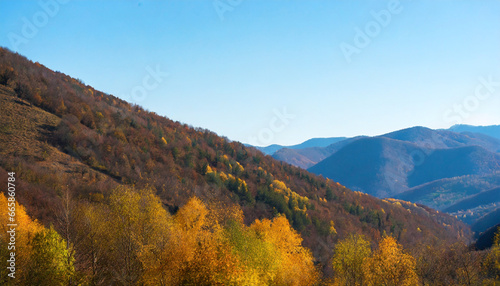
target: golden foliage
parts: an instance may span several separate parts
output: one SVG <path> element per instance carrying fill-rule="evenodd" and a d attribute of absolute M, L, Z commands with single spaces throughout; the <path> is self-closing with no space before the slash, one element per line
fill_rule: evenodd
<path fill-rule="evenodd" d="M 277 180 L 273 180 L 272 184 L 270 186 L 271 190 L 272 190 L 283 195 L 287 203 L 292 202 L 293 207 L 295 211 L 301 211 L 305 213 L 307 211 L 307 207 L 309 200 L 306 196 L 301 196 L 287 187 L 285 183 L 281 181 Z"/>
<path fill-rule="evenodd" d="M 416 261 L 411 255 L 404 253 L 401 245 L 397 243 L 396 239 L 392 237 L 385 237 L 380 241 L 378 250 L 376 250 L 372 256 L 367 259 L 364 265 L 363 270 L 367 284 L 370 285 L 386 285 L 390 286 L 395 285 L 418 285 L 418 278 L 416 272 Z"/>
<path fill-rule="evenodd" d="M 8 250 L 8 244 L 10 240 L 10 234 L 6 232 L 11 228 L 6 224 L 13 223 L 18 225 L 15 228 L 15 250 L 11 249 L 16 252 L 16 277 L 22 277 L 26 275 L 29 265 L 29 260 L 32 254 L 33 249 L 32 248 L 31 241 L 35 236 L 38 233 L 45 228 L 35 220 L 33 221 L 26 212 L 24 207 L 15 202 L 14 201 L 15 209 L 15 222 L 9 222 L 10 217 L 8 213 L 8 204 L 13 202 L 9 201 L 3 193 L 0 193 L 0 206 L 3 208 L 0 212 L 0 221 L 1 225 L 0 242 L 3 263 L 1 264 L 3 267 L 7 258 L 3 259 L 5 254 L 7 257 L 11 251 L 3 253 Z M 5 267 L 0 273 L 4 274 Z M 8 276 L 4 275 L 2 279 Z"/>
<path fill-rule="evenodd" d="M 272 221 L 267 219 L 261 220 L 256 220 L 250 227 L 256 231 L 259 236 L 276 247 L 278 252 L 277 257 L 279 264 L 274 283 L 281 285 L 312 285 L 316 283 L 318 279 L 318 273 L 313 264 L 313 258 L 311 252 L 306 248 L 302 247 L 302 238 L 290 225 L 287 219 L 283 216 L 278 216 Z M 295 274 L 300 273 L 300 275 Z"/>
<path fill-rule="evenodd" d="M 114 284 L 124 281 L 130 284 L 159 285 L 314 285 L 318 280 L 318 272 L 313 263 L 313 258 L 309 250 L 302 246 L 302 238 L 290 225 L 285 217 L 278 217 L 273 220 L 258 220 L 248 228 L 243 222 L 243 213 L 238 206 L 207 205 L 194 196 L 171 217 L 151 191 L 139 191 L 122 187 L 117 189 L 102 203 L 96 205 L 88 204 L 84 213 L 91 226 L 87 231 L 89 240 L 89 251 L 96 254 L 92 281 Z"/>
<path fill-rule="evenodd" d="M 10 200 L 2 193 L 0 193 L 0 205 L 4 207 L 0 214 L 0 220 L 2 231 L 0 234 L 0 253 L 2 269 L 0 271 L 0 284 L 13 285 L 45 285 L 49 282 L 53 285 L 66 285 L 73 272 L 73 258 L 66 247 L 66 243 L 55 230 L 45 228 L 35 220 L 32 220 L 26 212 L 24 207 L 17 203 Z M 11 252 L 15 253 L 15 280 L 7 277 L 7 268 L 4 267 Z M 10 234 L 6 232 L 12 228 L 6 224 L 16 224 L 15 231 L 15 245 L 9 244 L 10 238 Z M 15 204 L 15 222 L 10 221 L 7 207 L 10 207 Z M 39 281 L 35 283 L 32 281 Z"/>

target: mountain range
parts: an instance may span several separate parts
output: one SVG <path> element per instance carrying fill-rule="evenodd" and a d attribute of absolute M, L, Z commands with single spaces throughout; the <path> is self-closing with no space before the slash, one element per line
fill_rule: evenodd
<path fill-rule="evenodd" d="M 373 137 L 360 136 L 338 141 L 326 147 L 317 146 L 299 149 L 282 148 L 275 152 L 272 157 L 334 180 L 352 189 L 376 196 L 380 198 L 391 197 L 423 204 L 450 213 L 471 225 L 499 207 L 496 197 L 499 193 L 500 179 L 500 126 L 480 126 L 456 125 L 447 130 L 434 130 L 423 127 L 413 127 Z M 490 219 L 488 225 L 492 226 L 500 222 Z"/>
<path fill-rule="evenodd" d="M 454 132 L 458 132 L 460 133 L 465 132 L 478 133 L 490 136 L 495 138 L 500 139 L 500 125 L 484 126 L 476 126 L 460 124 L 459 125 L 455 125 L 450 128 L 449 130 Z"/>
<path fill-rule="evenodd" d="M 332 137 L 330 138 L 313 138 L 305 141 L 299 144 L 287 146 L 280 145 L 274 144 L 264 147 L 253 146 L 267 155 L 271 155 L 282 149 L 286 149 L 299 150 L 308 148 L 325 147 L 337 142 L 347 139 L 346 137 Z M 251 146 L 250 144 L 246 146 Z"/>

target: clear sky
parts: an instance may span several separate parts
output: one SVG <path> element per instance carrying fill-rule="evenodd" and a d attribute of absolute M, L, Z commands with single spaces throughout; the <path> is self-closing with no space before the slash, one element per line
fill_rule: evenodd
<path fill-rule="evenodd" d="M 242 0 L 108 1 L 46 0 L 36 1 L 0 0 L 0 44 L 48 67 L 75 77 L 96 88 L 142 106 L 151 111 L 194 126 L 207 128 L 231 139 L 258 145 L 279 144 L 292 145 L 313 137 L 375 135 L 417 125 L 435 128 L 447 128 L 456 123 L 480 125 L 500 124 L 500 1 L 443 1 L 427 0 L 399 1 Z"/>

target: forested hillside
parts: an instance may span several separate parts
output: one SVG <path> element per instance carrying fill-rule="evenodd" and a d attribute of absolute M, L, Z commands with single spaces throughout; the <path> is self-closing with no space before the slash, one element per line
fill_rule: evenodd
<path fill-rule="evenodd" d="M 332 260 L 335 245 L 354 234 L 361 235 L 374 247 L 384 237 L 394 237 L 398 243 L 387 240 L 387 247 L 404 248 L 412 251 L 424 244 L 435 247 L 471 239 L 470 229 L 452 217 L 422 206 L 396 200 L 381 200 L 359 192 L 354 192 L 337 183 L 264 155 L 257 150 L 229 140 L 209 131 L 179 123 L 94 89 L 81 81 L 49 69 L 2 48 L 0 55 L 0 179 L 4 183 L 9 173 L 15 173 L 18 191 L 16 198 L 26 209 L 27 214 L 36 220 L 42 246 L 48 240 L 55 244 L 53 256 L 66 258 L 67 265 L 56 265 L 74 281 L 80 279 L 92 285 L 127 285 L 141 283 L 153 285 L 235 283 L 253 281 L 258 284 L 294 284 L 293 279 L 299 279 L 298 285 L 308 285 L 318 280 L 317 267 L 328 277 L 333 275 Z M 283 277 L 287 271 L 305 273 L 302 277 Z M 36 257 L 37 248 L 26 247 L 27 257 Z M 281 245 L 286 236 L 292 239 L 289 244 Z M 164 257 L 178 257 L 179 261 L 167 261 Z M 272 260 L 260 261 L 271 254 Z M 181 274 L 174 275 L 178 269 L 182 269 Z"/>

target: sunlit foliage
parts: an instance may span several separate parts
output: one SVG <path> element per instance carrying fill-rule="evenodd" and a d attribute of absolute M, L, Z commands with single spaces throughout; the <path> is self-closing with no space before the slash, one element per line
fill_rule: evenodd
<path fill-rule="evenodd" d="M 411 255 L 404 252 L 401 245 L 392 237 L 389 236 L 382 239 L 379 244 L 378 248 L 371 257 L 367 258 L 364 264 L 363 269 L 367 285 L 385 285 L 389 286 L 404 285 L 418 285 L 418 279 L 415 268 L 416 266 L 416 261 Z"/>
<path fill-rule="evenodd" d="M 192 198 L 172 216 L 163 208 L 158 198 L 149 190 L 137 190 L 122 187 L 113 191 L 109 197 L 99 204 L 86 204 L 82 210 L 89 224 L 81 235 L 86 242 L 79 251 L 96 253 L 92 258 L 95 264 L 89 262 L 86 269 L 79 269 L 89 276 L 88 281 L 97 284 L 125 285 L 142 283 L 146 285 L 312 285 L 319 280 L 318 270 L 313 266 L 313 258 L 309 250 L 303 247 L 300 235 L 291 227 L 286 218 L 280 217 L 270 220 L 257 221 L 249 227 L 244 224 L 242 211 L 236 206 L 208 206 L 196 197 Z M 304 273 L 298 276 L 291 273 Z"/>
<path fill-rule="evenodd" d="M 1 276 L 0 279 L 1 285 L 66 285 L 73 275 L 74 270 L 73 263 L 74 259 L 70 254 L 65 241 L 61 237 L 53 228 L 46 229 L 35 220 L 34 222 L 26 213 L 24 207 L 15 202 L 15 241 L 14 248 L 8 248 L 10 240 L 10 235 L 6 230 L 10 230 L 9 222 L 9 216 L 7 210 L 8 200 L 3 193 L 0 193 L 0 205 L 5 207 L 0 212 L 0 220 L 2 231 L 0 234 L 0 251 L 2 268 L 0 272 Z M 8 260 L 11 252 L 15 252 L 15 279 L 7 276 L 10 272 L 7 268 Z"/>

